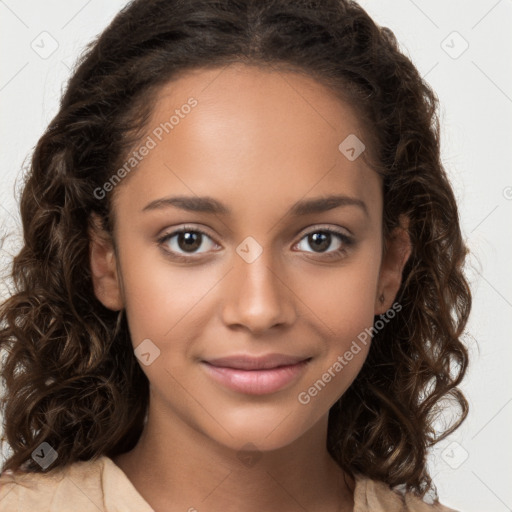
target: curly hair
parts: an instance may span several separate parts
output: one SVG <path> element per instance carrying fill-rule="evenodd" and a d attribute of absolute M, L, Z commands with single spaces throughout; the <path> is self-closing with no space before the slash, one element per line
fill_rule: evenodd
<path fill-rule="evenodd" d="M 148 409 L 149 383 L 134 354 L 125 315 L 107 309 L 95 298 L 90 271 L 88 231 L 93 213 L 98 215 L 107 232 L 113 234 L 112 192 L 99 201 L 94 192 L 108 180 L 144 131 L 159 88 L 190 68 L 218 68 L 233 63 L 289 69 L 309 75 L 330 88 L 353 107 L 364 125 L 383 184 L 383 233 L 388 237 L 403 213 L 411 219 L 408 228 L 412 249 L 397 297 L 402 311 L 374 335 L 368 356 L 355 381 L 329 411 L 328 451 L 342 468 L 352 475 L 359 473 L 393 486 L 402 485 L 422 496 L 434 487 L 425 465 L 429 448 L 456 429 L 467 415 L 468 403 L 458 387 L 467 369 L 468 354 L 462 338 L 471 308 L 471 291 L 462 269 L 468 252 L 461 235 L 456 200 L 440 158 L 439 99 L 401 50 L 391 29 L 377 25 L 357 3 L 349 0 L 216 0 L 135 0 L 126 5 L 81 55 L 60 102 L 60 108 L 35 147 L 19 204 L 25 240 L 9 271 L 15 289 L 0 307 L 0 349 L 7 349 L 2 375 L 6 392 L 2 398 L 5 438 L 13 451 L 2 469 L 42 471 L 30 456 L 40 443 L 47 441 L 59 455 L 52 468 L 105 455 L 113 457 L 134 448 L 141 434 Z M 447 402 L 457 407 L 456 419 L 440 433 L 433 424 Z"/>

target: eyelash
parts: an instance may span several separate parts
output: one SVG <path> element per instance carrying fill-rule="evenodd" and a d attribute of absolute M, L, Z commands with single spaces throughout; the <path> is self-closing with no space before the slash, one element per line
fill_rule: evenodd
<path fill-rule="evenodd" d="M 321 232 L 336 235 L 343 244 L 339 249 L 328 253 L 317 253 L 315 254 L 323 255 L 321 259 L 330 260 L 341 257 L 348 249 L 355 244 L 355 240 L 344 233 L 340 231 L 330 228 L 315 227 L 310 231 L 306 232 L 300 239 L 301 241 L 310 235 Z M 199 228 L 190 226 L 184 226 L 184 227 L 164 235 L 157 240 L 165 255 L 176 261 L 185 262 L 190 262 L 199 260 L 197 256 L 183 256 L 183 255 L 167 249 L 163 248 L 164 244 L 178 234 L 188 232 L 199 233 L 213 240 L 211 236 L 203 230 Z"/>

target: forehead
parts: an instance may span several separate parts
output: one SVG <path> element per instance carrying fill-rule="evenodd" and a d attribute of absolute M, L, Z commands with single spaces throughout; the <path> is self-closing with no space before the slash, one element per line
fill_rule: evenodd
<path fill-rule="evenodd" d="M 271 210 L 279 211 L 305 197 L 341 193 L 359 198 L 367 203 L 371 215 L 378 216 L 381 206 L 381 184 L 379 176 L 364 163 L 365 151 L 354 159 L 364 146 L 365 134 L 354 110 L 313 78 L 302 74 L 243 65 L 231 65 L 221 68 L 192 70 L 163 86 L 159 92 L 146 132 L 139 147 L 148 147 L 127 180 L 118 187 L 119 201 L 128 203 L 139 211 L 150 201 L 169 195 L 192 195 L 213 197 L 229 205 L 232 213 L 253 213 Z"/>

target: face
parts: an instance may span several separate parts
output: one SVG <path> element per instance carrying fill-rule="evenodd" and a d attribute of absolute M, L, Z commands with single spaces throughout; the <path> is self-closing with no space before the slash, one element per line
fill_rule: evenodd
<path fill-rule="evenodd" d="M 407 254 L 403 237 L 382 256 L 382 179 L 364 164 L 364 153 L 354 158 L 366 139 L 354 111 L 313 79 L 297 74 L 233 65 L 222 70 L 196 70 L 163 87 L 138 151 L 138 165 L 115 188 L 115 203 L 117 255 L 92 232 L 91 259 L 96 295 L 110 309 L 125 308 L 134 349 L 151 384 L 150 410 L 157 410 L 171 421 L 182 422 L 222 444 L 237 449 L 250 441 L 263 451 L 288 445 L 318 423 L 356 377 L 368 353 L 370 342 L 360 335 L 373 325 L 374 315 L 384 313 L 393 303 Z M 277 354 L 282 358 L 268 359 L 267 369 L 255 369 L 253 358 Z M 242 360 L 213 361 L 235 355 Z"/>

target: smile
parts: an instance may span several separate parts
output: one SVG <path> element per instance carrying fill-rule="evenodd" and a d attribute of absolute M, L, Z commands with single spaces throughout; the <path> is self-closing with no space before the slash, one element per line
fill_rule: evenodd
<path fill-rule="evenodd" d="M 209 362 L 203 361 L 201 363 L 206 372 L 212 379 L 228 388 L 238 392 L 253 395 L 261 395 L 275 392 L 291 385 L 304 371 L 311 358 L 293 364 L 281 365 L 273 368 L 257 369 L 246 369 L 217 366 Z"/>

